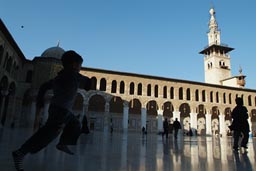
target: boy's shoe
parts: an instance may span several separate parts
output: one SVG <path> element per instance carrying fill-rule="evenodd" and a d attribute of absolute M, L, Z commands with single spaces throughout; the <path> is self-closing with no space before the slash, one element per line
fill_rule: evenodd
<path fill-rule="evenodd" d="M 57 149 L 71 155 L 74 155 L 74 153 L 69 149 L 67 145 L 57 144 L 56 147 Z"/>
<path fill-rule="evenodd" d="M 23 160 L 25 155 L 21 152 L 18 150 L 14 151 L 13 150 L 12 155 L 14 163 L 14 165 L 17 171 L 24 171 L 23 166 Z"/>

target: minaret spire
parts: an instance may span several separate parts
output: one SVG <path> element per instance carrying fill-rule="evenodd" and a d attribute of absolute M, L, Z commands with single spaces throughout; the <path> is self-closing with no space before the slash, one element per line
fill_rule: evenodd
<path fill-rule="evenodd" d="M 209 9 L 210 16 L 211 14 L 210 20 L 208 25 L 209 27 L 208 38 L 208 42 L 209 46 L 213 44 L 220 45 L 220 31 L 219 31 L 217 22 L 215 16 L 215 11 L 213 7 L 211 7 L 210 11 Z"/>

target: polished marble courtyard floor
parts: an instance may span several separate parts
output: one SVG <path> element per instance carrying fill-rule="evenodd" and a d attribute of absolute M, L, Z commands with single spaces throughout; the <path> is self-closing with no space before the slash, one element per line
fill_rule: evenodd
<path fill-rule="evenodd" d="M 171 137 L 167 140 L 156 134 L 149 134 L 144 137 L 138 133 L 131 133 L 125 134 L 121 133 L 105 134 L 101 132 L 93 132 L 88 135 L 82 135 L 77 146 L 71 148 L 76 154 L 73 156 L 66 154 L 55 149 L 55 144 L 57 143 L 57 139 L 53 142 L 45 149 L 34 155 L 28 155 L 24 162 L 25 171 L 237 171 L 251 171 L 256 170 L 255 154 L 256 146 L 256 139 L 250 138 L 248 146 L 248 154 L 241 151 L 238 153 L 232 153 L 232 140 L 230 137 L 226 138 L 212 137 L 179 137 L 177 141 Z M 27 129 L 13 129 L 5 128 L 0 130 L 0 171 L 15 171 L 11 155 L 11 151 L 19 147 L 32 133 Z"/>

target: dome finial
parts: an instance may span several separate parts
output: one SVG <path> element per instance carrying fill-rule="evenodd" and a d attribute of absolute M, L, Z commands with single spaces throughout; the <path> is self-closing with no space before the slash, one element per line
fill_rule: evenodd
<path fill-rule="evenodd" d="M 58 40 L 57 45 L 57 47 L 60 47 L 60 40 Z"/>

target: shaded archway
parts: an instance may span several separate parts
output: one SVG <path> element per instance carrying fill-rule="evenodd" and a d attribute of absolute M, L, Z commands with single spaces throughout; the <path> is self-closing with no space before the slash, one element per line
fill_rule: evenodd
<path fill-rule="evenodd" d="M 190 111 L 191 113 L 190 107 L 188 103 L 185 103 L 181 104 L 179 108 L 180 114 L 180 121 L 182 125 L 184 133 L 185 134 L 187 134 L 190 129 Z"/>
<path fill-rule="evenodd" d="M 104 126 L 104 118 L 105 106 L 106 102 L 103 96 L 96 94 L 97 95 L 93 95 L 89 100 L 89 104 L 88 108 L 90 123 L 90 129 L 93 130 L 103 130 Z"/>
<path fill-rule="evenodd" d="M 168 118 L 168 120 L 171 120 L 173 117 L 173 113 L 174 109 L 172 103 L 168 101 L 169 102 L 165 102 L 163 105 L 163 116 L 164 118 Z"/>
<path fill-rule="evenodd" d="M 230 136 L 231 134 L 231 132 L 228 126 L 230 126 L 232 121 L 231 113 L 231 109 L 232 108 L 228 107 L 227 108 L 226 107 L 224 111 L 225 119 L 224 117 L 225 123 L 225 130 L 227 135 Z"/>
<path fill-rule="evenodd" d="M 142 105 L 139 99 L 132 99 L 129 103 L 129 116 L 128 125 L 128 129 L 134 131 L 140 131 L 141 127 L 141 107 Z"/>
<path fill-rule="evenodd" d="M 215 134 L 219 134 L 219 110 L 217 106 L 215 106 L 213 107 L 212 108 L 211 122 L 212 124 L 212 133 Z"/>
<path fill-rule="evenodd" d="M 159 108 L 157 102 L 153 100 L 152 100 L 148 102 L 146 106 L 147 112 L 147 116 L 146 127 L 148 128 L 146 128 L 148 132 L 157 132 L 157 117 L 158 113 L 157 112 Z"/>
<path fill-rule="evenodd" d="M 114 130 L 117 131 L 115 130 L 120 130 L 122 129 L 123 117 L 123 101 L 121 97 L 115 96 L 113 97 L 112 97 L 109 103 L 110 120 L 111 123 Z"/>
<path fill-rule="evenodd" d="M 197 134 L 200 135 L 206 135 L 206 120 L 205 116 L 206 112 L 205 106 L 202 104 L 200 104 L 197 109 Z"/>

